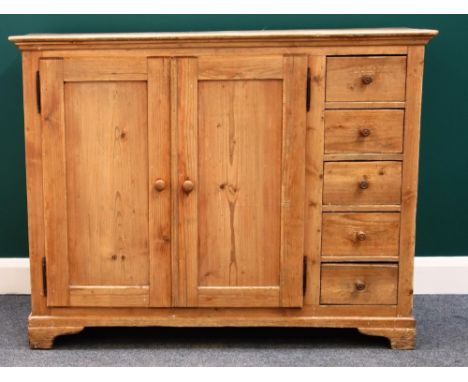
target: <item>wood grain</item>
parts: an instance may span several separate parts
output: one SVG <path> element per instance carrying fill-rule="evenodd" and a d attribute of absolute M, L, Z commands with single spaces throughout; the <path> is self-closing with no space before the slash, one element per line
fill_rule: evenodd
<path fill-rule="evenodd" d="M 28 225 L 28 236 L 31 283 L 31 309 L 33 314 L 48 314 L 47 301 L 43 288 L 44 283 L 42 271 L 42 261 L 45 256 L 44 205 L 42 159 L 42 140 L 41 117 L 37 109 L 36 74 L 39 70 L 40 52 L 22 52 L 23 87 L 24 119 L 25 150 L 27 197 Z"/>
<path fill-rule="evenodd" d="M 222 326 L 241 327 L 277 326 L 282 327 L 292 326 L 305 327 L 365 327 L 414 328 L 415 324 L 414 318 L 406 317 L 395 317 L 396 305 L 322 305 L 320 306 L 299 309 L 281 308 L 205 308 L 201 309 L 183 308 L 95 308 L 91 309 L 81 307 L 53 308 L 54 316 L 30 316 L 29 321 L 30 327 L 40 327 L 73 325 L 92 326 L 133 326 L 137 327 L 156 326 L 178 327 L 182 326 L 199 327 L 218 327 Z M 239 311 L 243 313 L 242 319 L 239 319 Z"/>
<path fill-rule="evenodd" d="M 323 212 L 397 212 L 401 210 L 401 205 L 385 205 L 381 204 L 381 205 L 376 204 L 372 205 L 340 205 L 323 205 L 322 208 Z"/>
<path fill-rule="evenodd" d="M 199 57 L 220 55 L 225 56 L 282 56 L 286 54 L 293 54 L 319 56 L 368 55 L 407 55 L 408 46 L 402 45 L 394 45 L 390 46 L 369 44 L 365 45 L 341 45 L 326 46 L 322 45 L 312 46 L 280 46 L 272 44 L 266 44 L 258 46 L 254 49 L 247 49 L 240 44 L 232 44 L 219 45 L 219 43 L 200 46 L 195 50 L 193 46 L 187 46 L 164 44 L 159 46 L 153 42 L 138 43 L 134 42 L 122 42 L 103 50 L 101 45 L 89 43 L 75 49 L 66 44 L 54 43 L 41 52 L 43 57 L 85 58 L 89 57 L 104 58 L 139 57 L 170 57 L 174 58 L 195 56 Z M 29 48 L 36 51 L 38 46 L 30 44 Z"/>
<path fill-rule="evenodd" d="M 329 102 L 325 102 L 325 108 L 330 110 L 337 109 L 344 110 L 349 109 L 353 110 L 360 109 L 405 109 L 405 102 L 395 101 L 331 101 Z"/>
<path fill-rule="evenodd" d="M 282 149 L 281 200 L 281 256 L 280 291 L 280 304 L 284 307 L 295 307 L 303 305 L 303 269 L 305 210 L 305 145 L 306 133 L 306 100 L 304 96 L 306 88 L 307 69 L 308 61 L 307 56 L 285 56 L 284 60 L 283 131 Z"/>
<path fill-rule="evenodd" d="M 404 111 L 400 110 L 327 110 L 325 113 L 325 153 L 402 153 L 403 137 Z"/>
<path fill-rule="evenodd" d="M 323 264 L 321 275 L 321 296 L 320 300 L 321 304 L 397 304 L 398 274 L 398 265 L 371 265 L 349 264 Z M 358 287 L 359 283 L 364 286 L 361 291 Z"/>
<path fill-rule="evenodd" d="M 65 116 L 63 70 L 63 59 L 40 59 L 41 90 L 41 106 L 42 147 L 43 175 L 45 242 L 45 250 L 47 262 L 47 306 L 67 306 L 69 302 L 68 288 L 69 282 L 68 233 L 67 188 L 65 130 Z"/>
<path fill-rule="evenodd" d="M 400 204 L 401 192 L 401 171 L 402 165 L 398 162 L 327 162 L 324 166 L 324 189 L 323 200 L 324 204 L 349 205 L 388 204 Z M 364 181 L 368 182 L 368 188 L 362 189 L 359 184 Z"/>
<path fill-rule="evenodd" d="M 134 58 L 136 57 L 102 58 L 87 57 L 83 58 L 64 59 L 64 81 L 69 82 L 100 81 L 146 81 L 147 77 L 147 59 L 143 57 Z"/>
<path fill-rule="evenodd" d="M 408 60 L 407 87 L 406 91 L 408 102 L 405 117 L 404 156 L 403 168 L 401 225 L 400 240 L 400 265 L 399 288 L 399 301 L 398 314 L 404 316 L 410 316 L 412 313 L 413 295 L 413 277 L 415 242 L 416 228 L 416 211 L 418 184 L 420 119 L 422 95 L 422 86 L 424 59 L 424 46 L 416 47 L 410 49 L 408 55 Z"/>
<path fill-rule="evenodd" d="M 354 161 L 403 161 L 403 154 L 399 153 L 384 154 L 378 153 L 335 153 L 333 154 L 324 154 L 323 160 L 326 162 L 332 162 L 343 161 L 347 162 Z"/>
<path fill-rule="evenodd" d="M 375 336 L 380 336 L 388 338 L 391 348 L 397 350 L 413 350 L 416 346 L 416 328 L 391 328 L 373 327 L 371 328 L 367 327 L 365 328 L 358 328 L 359 332 L 363 334 Z"/>
<path fill-rule="evenodd" d="M 84 328 L 84 326 L 61 326 L 39 327 L 29 326 L 28 331 L 29 343 L 30 349 L 52 349 L 54 341 L 57 336 L 68 334 L 66 335 L 75 334 L 81 332 Z"/>
<path fill-rule="evenodd" d="M 148 161 L 149 179 L 148 184 L 149 206 L 149 260 L 150 264 L 149 273 L 150 297 L 149 305 L 167 307 L 172 305 L 172 272 L 171 249 L 173 245 L 171 223 L 171 193 L 172 189 L 171 172 L 171 109 L 171 87 L 170 58 L 148 58 Z M 166 184 L 165 189 L 161 191 L 155 190 L 155 182 L 162 179 Z"/>
<path fill-rule="evenodd" d="M 224 80 L 247 79 L 282 79 L 283 75 L 283 60 L 282 56 L 260 56 L 256 57 L 248 56 L 227 56 L 218 55 L 214 56 L 203 56 L 198 59 L 198 80 Z"/>
<path fill-rule="evenodd" d="M 268 80 L 251 80 L 247 81 L 217 81 L 201 82 L 199 86 L 199 167 L 199 280 L 199 286 L 279 286 L 280 246 L 280 223 L 281 157 L 277 154 L 281 152 L 282 108 L 282 81 Z"/>
<path fill-rule="evenodd" d="M 134 307 L 149 306 L 149 286 L 113 286 L 109 287 L 100 285 L 96 286 L 76 286 L 70 285 L 70 306 L 82 307 Z"/>
<path fill-rule="evenodd" d="M 370 57 L 331 57 L 327 58 L 327 80 L 326 101 L 332 101 L 405 101 L 405 90 L 406 56 L 372 56 Z M 372 80 L 371 84 L 365 84 L 361 81 L 363 76 L 370 76 Z"/>
<path fill-rule="evenodd" d="M 347 46 L 358 47 L 362 45 L 385 46 L 426 44 L 439 31 L 426 29 L 394 28 L 382 28 L 378 29 L 339 29 L 319 30 L 237 31 L 209 32 L 127 33 L 71 34 L 35 34 L 19 36 L 10 36 L 9 39 L 23 49 L 38 49 L 64 47 L 71 49 L 81 49 L 85 46 L 92 46 L 98 49 L 105 47 L 121 46 L 137 48 L 144 44 L 152 46 L 165 46 L 198 48 L 209 46 L 226 46 L 261 47 L 266 45 L 275 46 L 289 46 L 293 45 L 306 46 L 343 46 L 344 42 Z"/>
<path fill-rule="evenodd" d="M 324 126 L 324 110 L 325 88 L 326 60 L 325 56 L 310 56 L 308 59 L 311 81 L 311 105 L 310 110 L 307 114 L 306 147 L 306 191 L 304 253 L 307 259 L 307 272 L 306 287 L 304 301 L 304 305 L 318 305 L 320 294 L 320 283 L 315 281 L 320 279 L 320 267 L 322 227 L 322 210 L 323 176 Z"/>
<path fill-rule="evenodd" d="M 266 287 L 244 287 L 201 287 L 198 289 L 199 297 L 199 307 L 206 307 L 277 307 L 279 304 L 279 300 L 280 290 L 278 286 Z"/>
<path fill-rule="evenodd" d="M 333 256 L 337 258 L 341 257 L 352 256 L 358 258 L 362 256 L 369 258 L 373 258 L 378 261 L 380 257 L 392 257 L 397 258 L 399 251 L 399 239 L 400 217 L 400 213 L 328 213 L 323 215 L 322 252 L 322 256 Z"/>
<path fill-rule="evenodd" d="M 67 135 L 66 143 L 67 183 L 68 243 L 70 270 L 70 283 L 74 285 L 149 285 L 148 210 L 148 170 L 147 91 L 145 82 L 84 82 L 80 83 L 67 83 L 65 87 L 65 100 Z"/>
<path fill-rule="evenodd" d="M 197 290 L 198 280 L 198 188 L 198 124 L 197 119 L 198 115 L 198 102 L 197 59 L 190 57 L 177 59 L 176 66 L 177 106 L 177 145 L 178 149 L 177 170 L 177 183 L 173 186 L 178 188 L 177 194 L 178 200 L 178 275 L 178 293 L 177 306 L 197 306 L 198 302 Z M 187 195 L 182 189 L 182 185 L 185 180 L 191 180 L 195 185 L 195 189 Z"/>

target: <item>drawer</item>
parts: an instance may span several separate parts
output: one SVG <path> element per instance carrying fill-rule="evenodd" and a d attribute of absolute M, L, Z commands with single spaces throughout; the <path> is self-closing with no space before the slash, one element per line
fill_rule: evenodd
<path fill-rule="evenodd" d="M 402 167 L 401 162 L 383 161 L 373 161 L 371 162 L 327 162 L 324 166 L 324 175 L 323 204 L 336 205 L 383 205 L 387 204 L 391 205 L 400 204 L 401 196 L 401 171 Z"/>
<path fill-rule="evenodd" d="M 322 231 L 322 256 L 345 257 L 373 257 L 377 260 L 382 257 L 397 257 L 399 250 L 399 237 L 400 217 L 400 213 L 324 213 L 322 222 L 323 226 Z"/>
<path fill-rule="evenodd" d="M 335 102 L 340 101 L 405 101 L 406 56 L 372 56 L 370 57 L 328 57 L 327 62 L 326 89 L 326 100 Z"/>
<path fill-rule="evenodd" d="M 321 281 L 320 304 L 341 304 L 345 305 L 354 304 L 397 304 L 398 266 L 393 264 L 383 265 L 337 264 L 323 264 L 321 270 Z"/>
<path fill-rule="evenodd" d="M 404 110 L 327 110 L 325 113 L 325 153 L 401 153 L 403 140 Z"/>

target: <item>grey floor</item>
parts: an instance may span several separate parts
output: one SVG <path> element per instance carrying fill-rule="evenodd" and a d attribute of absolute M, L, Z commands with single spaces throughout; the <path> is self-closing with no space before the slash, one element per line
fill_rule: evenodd
<path fill-rule="evenodd" d="M 389 350 L 387 340 L 382 338 L 365 336 L 352 329 L 293 329 L 253 328 L 241 329 L 107 328 L 90 328 L 77 335 L 59 337 L 53 350 L 29 350 L 27 339 L 27 318 L 30 309 L 29 296 L 0 295 L 0 366 L 468 366 L 468 296 L 428 295 L 415 297 L 415 314 L 418 321 L 417 349 L 412 351 L 401 351 Z"/>

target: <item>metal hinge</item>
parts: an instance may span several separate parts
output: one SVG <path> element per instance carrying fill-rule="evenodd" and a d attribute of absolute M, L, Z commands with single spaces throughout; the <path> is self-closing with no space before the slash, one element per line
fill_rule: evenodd
<path fill-rule="evenodd" d="M 36 94 L 37 110 L 40 115 L 41 112 L 41 91 L 40 76 L 40 72 L 38 71 L 36 71 Z"/>
<path fill-rule="evenodd" d="M 303 258 L 303 295 L 305 296 L 307 288 L 307 258 L 305 255 Z"/>
<path fill-rule="evenodd" d="M 311 79 L 310 68 L 307 68 L 307 76 L 306 95 L 306 111 L 308 112 L 310 111 L 311 95 Z"/>
<path fill-rule="evenodd" d="M 43 295 L 46 296 L 47 296 L 47 268 L 46 259 L 44 256 L 42 259 L 42 271 Z"/>

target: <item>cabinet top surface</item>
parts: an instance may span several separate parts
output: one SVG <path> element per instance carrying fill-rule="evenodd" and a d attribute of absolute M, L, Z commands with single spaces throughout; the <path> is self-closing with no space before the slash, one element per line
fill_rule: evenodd
<path fill-rule="evenodd" d="M 326 41 L 333 41 L 342 40 L 346 41 L 359 40 L 388 41 L 407 43 L 415 39 L 421 43 L 425 43 L 439 32 L 437 30 L 402 28 L 377 28 L 375 29 L 328 29 L 292 30 L 230 31 L 208 32 L 171 32 L 121 33 L 99 33 L 77 34 L 30 34 L 18 36 L 10 36 L 9 40 L 18 45 L 31 44 L 57 44 L 61 43 L 78 44 L 94 43 L 143 42 L 166 43 L 225 41 L 242 41 L 246 42 L 257 41 L 289 42 Z"/>

